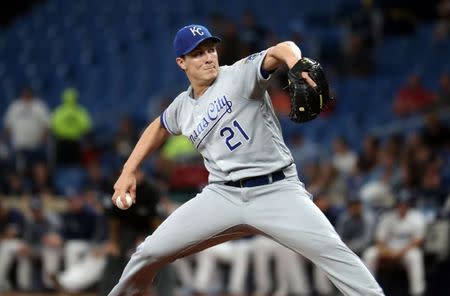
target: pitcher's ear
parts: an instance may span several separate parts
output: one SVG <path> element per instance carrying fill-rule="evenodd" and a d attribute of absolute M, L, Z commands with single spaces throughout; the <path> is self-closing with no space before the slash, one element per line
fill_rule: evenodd
<path fill-rule="evenodd" d="M 184 56 L 180 56 L 182 57 L 177 57 L 176 60 L 176 62 L 181 69 L 184 70 L 186 69 L 185 63 L 185 59 Z"/>

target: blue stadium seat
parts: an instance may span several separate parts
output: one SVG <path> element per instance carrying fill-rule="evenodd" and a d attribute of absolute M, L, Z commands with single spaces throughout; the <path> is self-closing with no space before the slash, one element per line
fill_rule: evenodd
<path fill-rule="evenodd" d="M 54 179 L 54 183 L 56 194 L 61 195 L 67 195 L 69 191 L 73 190 L 78 191 L 82 189 L 85 184 L 86 178 L 86 171 L 82 167 L 74 166 L 70 166 L 68 167 L 59 167 L 55 170 Z"/>

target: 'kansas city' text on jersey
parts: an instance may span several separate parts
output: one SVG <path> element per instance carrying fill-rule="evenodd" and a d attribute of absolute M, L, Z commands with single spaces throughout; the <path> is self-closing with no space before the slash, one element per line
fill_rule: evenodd
<path fill-rule="evenodd" d="M 283 141 L 280 124 L 276 116 L 269 96 L 266 90 L 268 82 L 261 74 L 260 67 L 267 51 L 262 51 L 239 61 L 232 65 L 220 67 L 218 76 L 212 85 L 198 99 L 193 99 L 191 86 L 184 92 L 177 96 L 161 116 L 161 124 L 172 134 L 182 134 L 188 137 L 202 155 L 204 159 L 205 166 L 209 172 L 209 182 L 222 182 L 267 174 L 282 168 L 291 166 L 284 171 L 287 176 L 296 174 L 295 166 L 290 152 Z"/>

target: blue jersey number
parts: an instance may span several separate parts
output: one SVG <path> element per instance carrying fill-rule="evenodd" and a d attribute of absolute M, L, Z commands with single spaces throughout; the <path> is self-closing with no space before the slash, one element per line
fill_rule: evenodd
<path fill-rule="evenodd" d="M 245 140 L 249 141 L 250 138 L 248 136 L 245 132 L 240 125 L 237 120 L 234 120 L 233 123 L 234 128 L 231 127 L 225 127 L 220 130 L 220 133 L 221 137 L 227 136 L 226 137 L 225 142 L 229 149 L 232 151 L 239 147 L 242 143 L 241 141 L 237 141 L 235 144 L 231 143 L 231 141 L 234 137 L 235 133 L 234 129 L 235 127 L 245 139 Z"/>

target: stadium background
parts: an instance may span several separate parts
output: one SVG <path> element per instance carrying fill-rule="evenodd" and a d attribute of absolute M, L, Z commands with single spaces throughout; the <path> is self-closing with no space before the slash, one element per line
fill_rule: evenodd
<path fill-rule="evenodd" d="M 279 70 L 270 89 L 287 140 L 298 163 L 299 172 L 309 189 L 317 195 L 325 194 L 331 206 L 342 210 L 348 199 L 357 196 L 379 213 L 389 209 L 398 189 L 406 187 L 413 192 L 417 200 L 416 207 L 426 215 L 430 231 L 423 248 L 426 253 L 428 295 L 444 295 L 445 278 L 449 276 L 448 257 L 448 228 L 436 235 L 446 238 L 444 246 L 438 250 L 433 249 L 433 225 L 449 219 L 449 193 L 450 175 L 449 134 L 450 8 L 449 1 L 429 1 L 425 4 L 412 4 L 407 1 L 318 0 L 314 1 L 208 1 L 204 0 L 170 1 L 121 0 L 107 1 L 71 1 L 43 0 L 39 1 L 20 1 L 0 10 L 0 115 L 4 117 L 9 106 L 16 101 L 24 87 L 30 87 L 52 113 L 59 106 L 63 95 L 78 94 L 79 102 L 87 111 L 91 124 L 89 130 L 73 142 L 80 145 L 79 157 L 74 160 L 58 159 L 56 154 L 60 141 L 53 125 L 33 155 L 23 154 L 12 143 L 12 136 L 4 120 L 0 141 L 0 198 L 7 207 L 17 207 L 28 216 L 31 199 L 41 199 L 49 210 L 63 213 L 68 195 L 78 192 L 87 204 L 103 204 L 99 200 L 111 193 L 108 189 L 140 132 L 187 84 L 184 74 L 175 66 L 171 40 L 179 27 L 189 23 L 203 23 L 223 38 L 220 61 L 225 64 L 272 45 L 281 40 L 295 40 L 305 55 L 319 60 L 327 71 L 332 90 L 337 100 L 336 105 L 315 121 L 301 125 L 292 124 L 286 117 L 288 101 L 283 90 L 285 72 Z M 207 179 L 198 157 L 183 139 L 172 139 L 154 156 L 145 163 L 142 171 L 155 182 L 163 197 L 161 203 L 165 209 L 192 196 Z M 409 96 L 421 101 L 409 109 L 398 102 Z M 420 78 L 423 86 L 404 90 L 412 76 Z M 386 285 L 401 294 L 403 284 L 393 285 Z"/>

